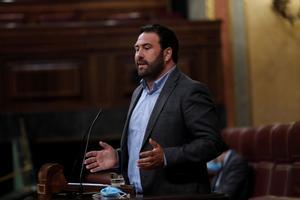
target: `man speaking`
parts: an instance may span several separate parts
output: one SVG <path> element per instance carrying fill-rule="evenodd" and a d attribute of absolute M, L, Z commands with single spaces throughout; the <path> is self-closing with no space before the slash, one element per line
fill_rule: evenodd
<path fill-rule="evenodd" d="M 191 79 L 182 73 L 177 66 L 179 44 L 175 33 L 170 28 L 155 24 L 142 27 L 134 47 L 135 51 L 135 61 L 138 74 L 142 79 L 140 84 L 133 93 L 121 141 L 120 149 L 115 149 L 107 143 L 99 142 L 103 150 L 87 152 L 85 162 L 86 168 L 93 172 L 119 167 L 127 183 L 135 186 L 136 192 L 146 195 L 169 195 L 198 193 L 203 194 L 210 193 L 210 185 L 206 167 L 206 163 L 217 156 L 226 149 L 217 129 L 217 118 L 215 106 L 205 85 Z"/>

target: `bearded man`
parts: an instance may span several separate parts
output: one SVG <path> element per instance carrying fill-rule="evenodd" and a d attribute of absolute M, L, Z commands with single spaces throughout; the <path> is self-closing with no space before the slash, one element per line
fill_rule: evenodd
<path fill-rule="evenodd" d="M 87 152 L 85 162 L 86 168 L 93 172 L 118 167 L 125 178 L 127 184 L 134 185 L 136 192 L 145 195 L 151 195 L 202 194 L 210 193 L 210 185 L 206 167 L 206 163 L 221 154 L 226 148 L 219 134 L 216 110 L 208 89 L 204 84 L 193 80 L 183 74 L 177 65 L 179 44 L 175 34 L 170 28 L 155 24 L 142 27 L 134 47 L 135 51 L 135 61 L 138 74 L 142 79 L 140 84 L 133 93 L 121 141 L 121 149 L 115 149 L 108 144 L 100 141 L 101 150 Z"/>

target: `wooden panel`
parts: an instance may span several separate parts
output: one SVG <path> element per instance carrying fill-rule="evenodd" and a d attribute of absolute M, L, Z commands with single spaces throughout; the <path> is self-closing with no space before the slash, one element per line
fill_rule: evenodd
<path fill-rule="evenodd" d="M 195 56 L 191 54 L 189 53 L 191 52 L 183 52 L 185 53 L 180 53 L 178 63 L 178 65 L 182 71 L 182 72 L 191 77 L 192 75 L 192 69 L 195 63 L 192 62 L 195 60 Z"/>
<path fill-rule="evenodd" d="M 7 78 L 8 88 L 7 94 L 9 99 L 29 99 L 33 100 L 37 98 L 69 97 L 77 97 L 81 95 L 81 88 L 80 88 L 82 80 L 80 74 L 81 68 L 80 63 L 76 62 L 65 62 L 41 61 L 34 63 L 30 62 L 24 63 L 21 62 L 9 63 L 5 66 L 5 77 Z"/>
<path fill-rule="evenodd" d="M 139 27 L 145 24 L 158 22 L 174 29 L 178 36 L 180 42 L 179 61 L 178 65 L 182 70 L 193 78 L 207 84 L 211 90 L 218 104 L 223 104 L 222 68 L 220 58 L 220 21 L 204 21 L 190 22 L 182 20 L 159 19 L 161 20 L 139 20 L 130 22 L 118 21 L 114 26 L 103 21 L 95 23 L 86 22 L 39 24 L 20 24 L 12 27 L 8 25 L 0 25 L 0 110 L 13 111 L 35 111 L 70 109 L 78 109 L 88 107 L 103 107 L 128 106 L 132 92 L 138 82 L 135 70 L 133 46 L 138 35 Z M 40 70 L 32 70 L 36 68 Z"/>
<path fill-rule="evenodd" d="M 133 51 L 130 51 L 126 54 L 121 54 L 116 57 L 116 61 L 115 66 L 120 66 L 115 68 L 116 72 L 115 71 L 116 78 L 115 82 L 116 84 L 114 88 L 116 88 L 113 95 L 114 100 L 118 99 L 118 102 L 115 101 L 115 103 L 124 104 L 128 103 L 128 101 L 131 97 L 132 93 L 135 88 L 139 83 L 140 79 L 137 74 L 134 62 L 133 55 Z"/>
<path fill-rule="evenodd" d="M 0 21 L 5 22 L 14 22 L 29 23 L 36 22 L 40 23 L 44 22 L 67 21 L 89 21 L 94 20 L 117 19 L 127 19 L 127 20 L 139 18 L 151 18 L 153 14 L 166 13 L 168 1 L 164 0 L 149 0 L 145 1 L 135 0 L 103 0 L 71 1 L 63 0 L 59 1 L 41 0 L 17 0 L 12 2 L 0 2 Z"/>

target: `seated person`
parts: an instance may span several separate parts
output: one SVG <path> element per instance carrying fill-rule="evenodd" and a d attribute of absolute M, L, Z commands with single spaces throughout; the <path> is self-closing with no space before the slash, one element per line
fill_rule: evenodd
<path fill-rule="evenodd" d="M 215 174 L 211 182 L 211 187 L 213 192 L 224 193 L 228 195 L 231 200 L 241 200 L 248 199 L 249 195 L 250 187 L 249 189 L 250 182 L 249 184 L 250 169 L 246 160 L 245 160 L 233 150 L 224 151 L 220 156 L 213 160 L 207 163 L 208 170 L 210 174 Z"/>

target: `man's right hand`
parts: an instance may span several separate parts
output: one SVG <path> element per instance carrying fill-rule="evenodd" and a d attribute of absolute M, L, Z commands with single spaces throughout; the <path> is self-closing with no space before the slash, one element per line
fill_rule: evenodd
<path fill-rule="evenodd" d="M 110 169 L 115 167 L 118 166 L 118 159 L 117 152 L 113 147 L 108 144 L 101 141 L 99 143 L 100 145 L 103 149 L 99 151 L 91 151 L 87 153 L 86 154 L 86 159 L 84 163 L 85 164 L 87 169 L 91 171 L 89 172 L 97 172 L 103 170 Z"/>

